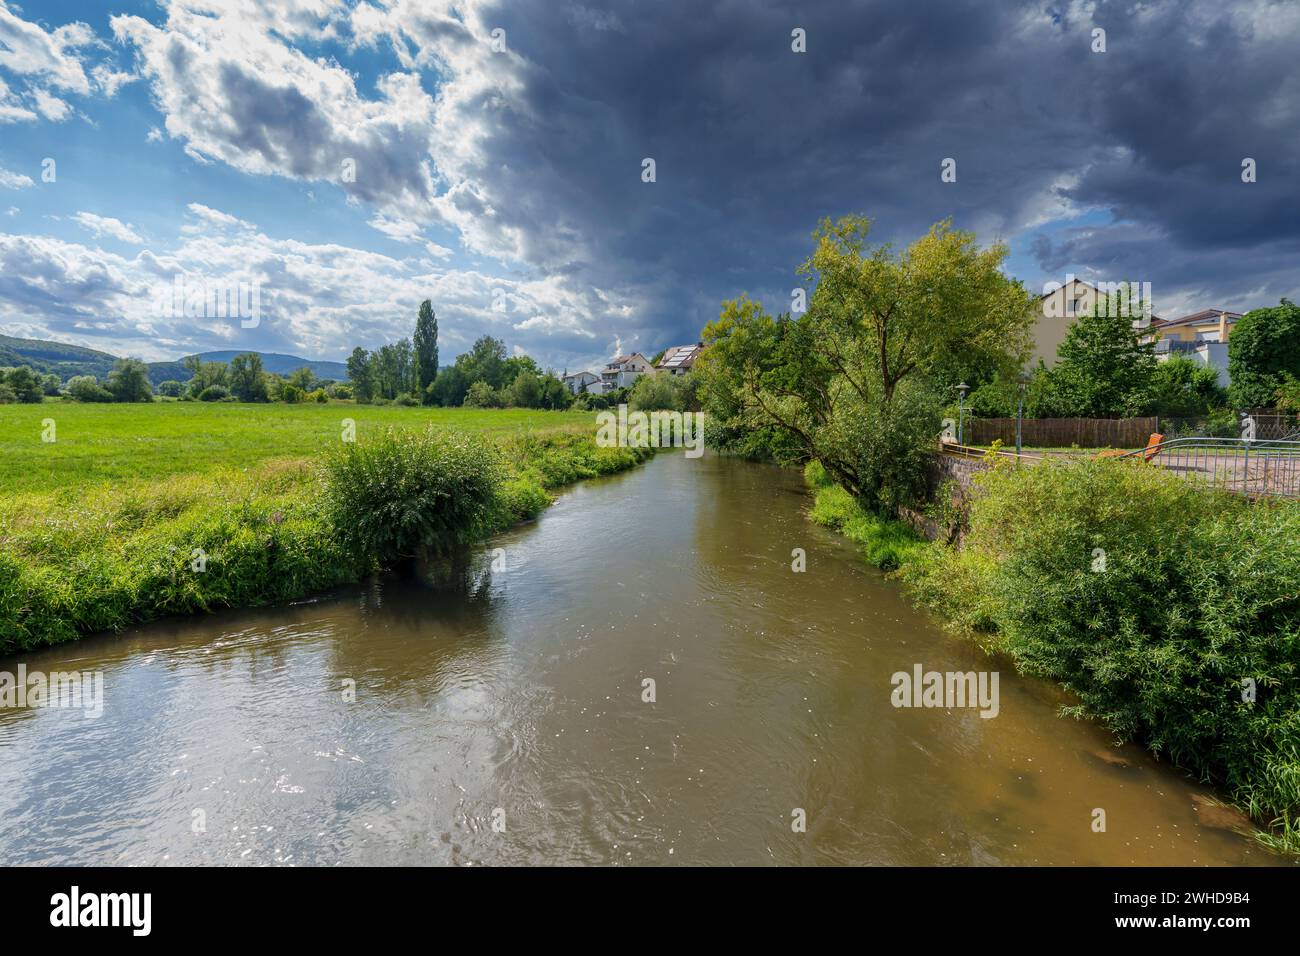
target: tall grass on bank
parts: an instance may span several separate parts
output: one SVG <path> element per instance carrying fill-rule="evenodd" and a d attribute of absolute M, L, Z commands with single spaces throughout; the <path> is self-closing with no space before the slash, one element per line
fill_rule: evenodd
<path fill-rule="evenodd" d="M 927 547 L 926 542 L 908 525 L 901 521 L 885 519 L 869 513 L 846 491 L 833 483 L 822 465 L 815 460 L 807 463 L 804 472 L 805 481 L 814 492 L 814 504 L 809 515 L 813 521 L 840 533 L 860 546 L 867 561 L 882 570 L 892 571 L 911 560 L 918 551 Z"/>
<path fill-rule="evenodd" d="M 462 432 L 427 430 L 421 433 L 401 432 L 390 429 L 375 441 L 343 443 L 325 459 L 325 493 L 328 515 L 336 540 L 361 561 L 387 564 L 411 558 L 444 556 L 464 547 L 484 530 L 500 478 L 498 454 L 480 437 Z"/>
<path fill-rule="evenodd" d="M 538 514 L 551 501 L 549 492 L 571 481 L 625 470 L 653 454 L 651 449 L 596 447 L 592 430 L 489 437 L 452 432 L 388 431 L 362 441 L 336 458 L 264 462 L 250 469 L 225 468 L 149 481 L 140 479 L 0 498 L 0 653 L 8 653 L 171 615 L 277 603 L 355 582 L 379 566 L 415 553 L 442 554 Z"/>
<path fill-rule="evenodd" d="M 0 653 L 66 641 L 84 633 L 118 629 L 132 623 L 168 615 L 271 603 L 326 589 L 355 578 L 358 570 L 332 537 L 319 494 L 315 469 L 307 463 L 276 463 L 248 471 L 230 469 L 173 478 L 160 483 L 137 481 L 42 495 L 27 494 L 0 500 Z"/>
<path fill-rule="evenodd" d="M 962 547 L 935 545 L 913 555 L 901 572 L 921 601 L 1014 658 L 1020 671 L 1058 680 L 1081 700 L 1066 714 L 1099 718 L 1122 739 L 1136 741 L 1228 792 L 1271 832 L 1263 838 L 1274 846 L 1300 851 L 1300 534 L 1300 507 L 1293 503 L 1257 503 L 1203 489 L 1155 467 L 1126 461 L 1086 460 L 1020 469 L 998 469 L 979 478 Z"/>

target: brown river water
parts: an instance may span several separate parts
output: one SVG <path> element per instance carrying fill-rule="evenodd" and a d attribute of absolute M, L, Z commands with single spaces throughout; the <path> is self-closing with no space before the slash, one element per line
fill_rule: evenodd
<path fill-rule="evenodd" d="M 839 538 L 807 521 L 808 498 L 795 471 L 667 451 L 634 472 L 573 487 L 537 521 L 488 541 L 463 568 L 380 578 L 368 586 L 293 606 L 170 621 L 0 661 L 0 671 L 103 671 L 103 713 L 96 719 L 70 708 L 0 709 L 0 864 L 356 864 L 873 864 L 1274 864 L 1284 862 L 1212 816 L 1204 788 L 1133 746 L 1115 750 L 1102 728 L 1056 716 L 1066 695 L 944 632 Z M 976 708 L 894 707 L 891 674 L 923 670 L 999 672 L 998 715 L 985 719 Z M 806 549 L 807 571 L 791 571 L 793 548 Z M 1105 832 L 1093 831 L 1097 809 L 1105 811 Z"/>

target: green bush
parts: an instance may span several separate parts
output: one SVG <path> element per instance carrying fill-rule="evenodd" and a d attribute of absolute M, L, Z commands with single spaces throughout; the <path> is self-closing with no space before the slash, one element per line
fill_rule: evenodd
<path fill-rule="evenodd" d="M 520 521 L 529 520 L 540 514 L 550 503 L 550 497 L 537 481 L 526 478 L 509 479 L 501 484 L 498 490 L 491 515 L 488 523 L 493 530 L 506 528 Z"/>
<path fill-rule="evenodd" d="M 500 393 L 491 386 L 488 382 L 480 380 L 474 382 L 469 388 L 463 403 L 465 407 L 478 408 L 499 408 L 504 406 Z"/>
<path fill-rule="evenodd" d="M 41 402 L 45 394 L 42 376 L 26 366 L 20 366 L 15 368 L 0 369 L 0 384 L 4 385 L 11 391 L 18 402 L 35 404 Z"/>
<path fill-rule="evenodd" d="M 199 400 L 206 402 L 213 402 L 225 400 L 230 397 L 230 392 L 224 385 L 210 385 L 203 389 L 198 396 Z"/>
<path fill-rule="evenodd" d="M 152 401 L 153 390 L 148 379 L 148 367 L 141 360 L 130 358 L 119 358 L 107 377 L 106 388 L 118 402 L 145 402 Z"/>
<path fill-rule="evenodd" d="M 83 375 L 70 378 L 64 386 L 67 395 L 76 401 L 95 403 L 113 401 L 113 396 L 108 390 L 101 386 L 94 375 Z"/>
<path fill-rule="evenodd" d="M 446 555 L 472 541 L 484 530 L 501 470 L 497 454 L 479 437 L 452 431 L 411 432 L 390 429 L 380 437 L 361 442 L 347 443 L 326 458 L 326 500 L 332 524 L 344 546 L 359 558 L 382 565 L 411 558 Z"/>
<path fill-rule="evenodd" d="M 1207 416 L 1200 434 L 1212 437 L 1231 438 L 1239 437 L 1241 433 L 1241 425 L 1235 412 L 1230 408 L 1215 409 Z"/>
<path fill-rule="evenodd" d="M 1237 323 L 1228 340 L 1229 395 L 1232 404 L 1240 410 L 1271 405 L 1276 399 L 1277 390 L 1285 384 L 1287 375 L 1300 376 L 1300 307 L 1284 298 L 1278 306 L 1252 310 Z"/>
<path fill-rule="evenodd" d="M 923 501 L 928 489 L 934 442 L 941 426 L 941 399 L 927 382 L 910 380 L 898 386 L 892 405 L 885 407 L 878 403 L 867 406 L 855 393 L 843 397 L 821 431 L 819 457 L 824 464 L 837 462 L 849 469 L 860 493 L 858 500 L 867 510 L 886 518 L 892 517 L 900 506 L 911 506 Z"/>
<path fill-rule="evenodd" d="M 580 392 L 574 399 L 571 407 L 576 410 L 597 411 L 608 409 L 610 404 L 606 396 L 584 392 Z"/>
<path fill-rule="evenodd" d="M 972 506 L 968 533 L 961 549 L 937 547 L 902 571 L 925 603 L 984 635 L 988 644 L 1011 655 L 1023 672 L 1058 680 L 1081 700 L 1065 713 L 1098 717 L 1122 739 L 1137 740 L 1201 777 L 1224 787 L 1263 824 L 1278 827 L 1278 841 L 1300 850 L 1300 578 L 1300 508 L 1293 503 L 1254 503 L 1205 489 L 1150 465 L 1110 459 L 1049 464 L 982 475 Z M 1243 681 L 1257 685 L 1257 702 L 1243 702 Z"/>
<path fill-rule="evenodd" d="M 666 372 L 642 375 L 634 381 L 630 391 L 630 407 L 635 410 L 651 411 L 658 410 L 682 410 L 685 406 L 682 394 L 682 379 Z"/>

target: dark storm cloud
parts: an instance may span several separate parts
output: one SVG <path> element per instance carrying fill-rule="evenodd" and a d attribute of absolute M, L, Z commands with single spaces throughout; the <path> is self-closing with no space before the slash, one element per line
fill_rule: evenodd
<path fill-rule="evenodd" d="M 1127 223 L 1068 230 L 1055 240 L 1039 235 L 1032 250 L 1044 269 L 1058 276 L 1084 262 L 1097 272 L 1093 277 L 1111 281 L 1151 281 L 1158 313 L 1170 317 L 1205 308 L 1226 308 L 1241 310 L 1277 303 L 1282 297 L 1294 296 L 1300 281 L 1300 236 L 1291 236 L 1240 249 L 1208 243 L 1183 245 L 1172 251 L 1168 238 L 1154 227 Z"/>
<path fill-rule="evenodd" d="M 505 27 L 513 49 L 525 58 L 523 108 L 494 113 L 482 170 L 499 217 L 531 237 L 534 261 L 596 284 L 641 289 L 650 309 L 629 333 L 655 342 L 692 338 L 722 299 L 744 290 L 771 295 L 770 306 L 782 309 L 818 218 L 862 211 L 877 221 L 877 237 L 905 243 L 945 216 L 987 240 L 1020 236 L 1030 226 L 1060 214 L 1060 199 L 1109 211 L 1133 227 L 1044 248 L 1043 264 L 1101 265 L 1122 250 L 1127 274 L 1225 296 L 1236 289 L 1286 288 L 1286 264 L 1300 218 L 1296 19 L 1282 4 L 1098 3 L 1090 18 L 1081 4 L 890 0 L 856 4 L 617 2 L 594 8 L 539 2 L 503 4 L 484 18 Z M 1260 183 L 1241 183 L 1241 159 L 1258 159 Z M 958 183 L 940 183 L 940 162 L 957 159 Z M 640 182 L 641 158 L 656 159 L 658 182 Z M 807 54 L 791 53 L 791 29 L 807 30 Z M 1107 52 L 1091 52 L 1093 26 L 1107 29 Z M 1215 250 L 1256 250 L 1257 255 L 1215 256 Z M 558 229 L 578 237 L 575 243 L 552 242 Z"/>
<path fill-rule="evenodd" d="M 1073 193 L 1082 200 L 1106 205 L 1127 220 L 1158 224 L 1179 248 L 1238 248 L 1295 236 L 1300 216 L 1300 72 L 1296 69 L 1297 16 L 1295 3 L 1247 5 L 1164 4 L 1154 8 L 1140 31 L 1127 29 L 1124 20 L 1110 50 L 1117 55 L 1106 59 L 1099 94 L 1088 101 L 1098 140 L 1123 146 L 1131 154 L 1091 168 Z M 1254 185 L 1241 182 L 1242 162 L 1247 156 L 1257 161 L 1259 177 Z M 1192 7 L 1204 18 L 1191 16 Z"/>

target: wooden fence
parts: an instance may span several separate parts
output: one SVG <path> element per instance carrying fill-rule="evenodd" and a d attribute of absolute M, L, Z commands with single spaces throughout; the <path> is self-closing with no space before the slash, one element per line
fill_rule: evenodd
<path fill-rule="evenodd" d="M 1282 414 L 1273 409 L 1253 410 L 1246 413 L 1252 417 L 1256 424 L 1256 440 L 1273 440 L 1293 438 L 1300 429 L 1300 421 L 1295 414 Z"/>
<path fill-rule="evenodd" d="M 1136 448 L 1145 446 L 1151 434 L 1158 431 L 1159 420 L 1156 416 L 1125 419 L 1052 418 L 1022 420 L 1022 443 L 1023 447 L 1066 448 L 1076 445 L 1082 448 Z M 1007 448 L 1015 447 L 1016 418 L 993 418 L 989 419 L 969 419 L 965 422 L 963 440 L 967 445 L 987 445 L 1000 438 Z"/>

